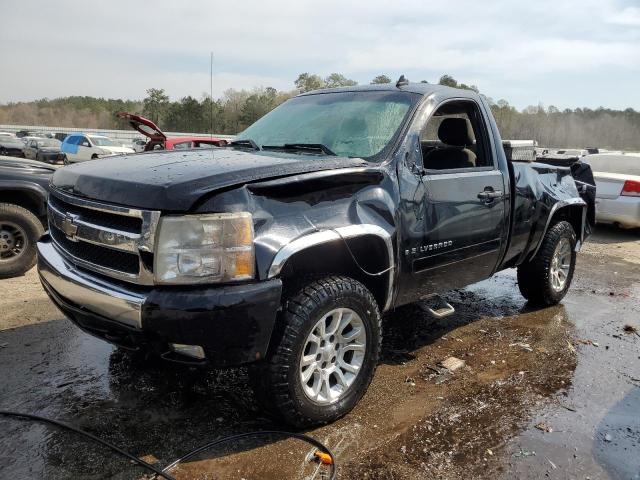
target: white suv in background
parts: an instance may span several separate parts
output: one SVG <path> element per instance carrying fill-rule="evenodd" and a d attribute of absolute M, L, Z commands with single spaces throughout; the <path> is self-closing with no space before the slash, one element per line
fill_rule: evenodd
<path fill-rule="evenodd" d="M 73 163 L 116 155 L 132 153 L 136 153 L 132 148 L 126 147 L 105 136 L 80 133 L 73 133 L 66 137 L 62 144 L 61 151 L 65 154 L 66 158 L 65 163 Z"/>

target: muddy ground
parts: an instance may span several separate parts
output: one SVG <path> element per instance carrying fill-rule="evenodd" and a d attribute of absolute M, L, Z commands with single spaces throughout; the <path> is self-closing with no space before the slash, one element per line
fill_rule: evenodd
<path fill-rule="evenodd" d="M 386 318 L 382 360 L 367 395 L 353 412 L 332 425 L 306 432 L 328 444 L 337 455 L 340 479 L 521 478 L 591 478 L 640 479 L 640 335 L 623 330 L 626 324 L 640 328 L 640 237 L 635 233 L 602 227 L 580 254 L 573 288 L 560 306 L 532 311 L 519 295 L 513 270 L 465 289 L 445 294 L 457 313 L 438 322 L 425 313 L 422 303 L 403 308 Z M 69 421 L 161 466 L 198 446 L 220 437 L 249 431 L 286 428 L 264 416 L 246 385 L 245 369 L 207 372 L 169 364 L 139 361 L 79 331 L 61 316 L 42 292 L 34 270 L 23 277 L 0 282 L 0 409 L 30 412 Z M 113 479 L 144 478 L 144 471 L 96 445 L 50 427 L 0 418 L 0 478 Z M 299 441 L 274 437 L 255 437 L 208 450 L 171 472 L 178 479 L 326 478 L 327 470 L 308 461 L 314 449 Z M 467 365 L 453 374 L 442 374 L 437 363 L 452 355 L 464 360 Z"/>

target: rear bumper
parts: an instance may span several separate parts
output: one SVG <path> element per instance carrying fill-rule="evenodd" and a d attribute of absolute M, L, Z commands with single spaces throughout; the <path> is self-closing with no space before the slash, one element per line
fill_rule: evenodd
<path fill-rule="evenodd" d="M 617 223 L 624 227 L 631 228 L 640 228 L 640 197 L 622 196 L 615 199 L 610 199 L 596 198 L 596 221 L 602 223 Z"/>
<path fill-rule="evenodd" d="M 282 284 L 278 279 L 257 283 L 215 287 L 140 288 L 105 280 L 78 268 L 64 259 L 53 245 L 49 236 L 45 235 L 38 243 L 38 268 L 42 284 L 51 299 L 68 318 L 83 330 L 106 341 L 128 348 L 150 348 L 168 359 L 187 360 L 171 350 L 170 344 L 196 345 L 202 347 L 205 354 L 204 362 L 214 366 L 231 366 L 258 360 L 265 356 L 280 303 Z"/>

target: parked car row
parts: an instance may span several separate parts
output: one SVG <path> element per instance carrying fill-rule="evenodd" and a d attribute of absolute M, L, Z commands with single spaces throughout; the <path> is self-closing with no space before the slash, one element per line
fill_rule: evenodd
<path fill-rule="evenodd" d="M 81 132 L 76 132 L 68 135 L 62 143 L 61 150 L 65 157 L 65 163 L 74 163 L 121 154 L 135 153 L 134 148 L 125 147 L 106 136 L 85 134 Z"/>
<path fill-rule="evenodd" d="M 134 149 L 123 145 L 103 135 L 86 134 L 81 132 L 61 135 L 62 141 L 49 134 L 45 135 L 34 131 L 23 130 L 14 135 L 8 132 L 0 132 L 0 155 L 5 156 L 18 157 L 36 160 L 54 164 L 66 164 L 120 154 L 135 153 Z"/>

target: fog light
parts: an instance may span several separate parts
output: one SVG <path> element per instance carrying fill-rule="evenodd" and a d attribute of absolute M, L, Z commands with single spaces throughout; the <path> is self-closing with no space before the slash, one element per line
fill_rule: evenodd
<path fill-rule="evenodd" d="M 175 344 L 170 344 L 171 349 L 175 352 L 183 355 L 198 359 L 205 359 L 205 355 L 204 351 L 202 347 L 197 345 Z"/>

